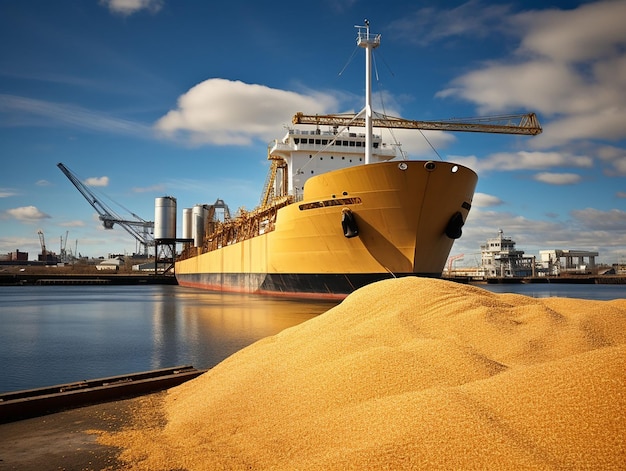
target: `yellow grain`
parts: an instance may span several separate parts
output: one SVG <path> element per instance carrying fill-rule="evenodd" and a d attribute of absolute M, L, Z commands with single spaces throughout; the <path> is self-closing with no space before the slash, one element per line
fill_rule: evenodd
<path fill-rule="evenodd" d="M 404 278 L 374 283 L 351 294 L 342 304 L 315 318 L 245 348 L 200 377 L 168 391 L 161 404 L 147 404 L 136 413 L 136 425 L 121 432 L 102 435 L 100 442 L 124 449 L 120 457 L 130 470 L 227 470 L 504 469 L 623 469 L 626 457 L 626 300 L 594 301 L 555 298 L 539 299 L 509 294 L 494 294 L 479 288 L 434 279 Z"/>

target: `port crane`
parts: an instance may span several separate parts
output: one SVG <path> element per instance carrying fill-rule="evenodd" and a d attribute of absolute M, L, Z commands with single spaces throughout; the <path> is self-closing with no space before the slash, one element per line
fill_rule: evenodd
<path fill-rule="evenodd" d="M 134 219 L 124 219 L 103 202 L 83 183 L 62 163 L 58 163 L 57 166 L 86 199 L 99 215 L 105 229 L 113 229 L 115 224 L 120 226 L 136 239 L 142 248 L 144 255 L 148 256 L 148 247 L 155 246 L 154 235 L 154 222 L 145 220 L 131 212 Z"/>
<path fill-rule="evenodd" d="M 43 230 L 39 229 L 38 231 L 38 235 L 40 243 L 41 249 L 42 259 L 44 262 L 47 261 L 47 251 L 45 243 L 45 239 L 44 235 Z"/>

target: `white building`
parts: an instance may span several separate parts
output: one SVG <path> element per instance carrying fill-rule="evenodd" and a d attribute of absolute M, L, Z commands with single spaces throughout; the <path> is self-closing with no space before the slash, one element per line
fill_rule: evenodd
<path fill-rule="evenodd" d="M 500 229 L 497 237 L 488 239 L 486 244 L 481 246 L 481 264 L 483 271 L 485 277 L 522 277 L 533 276 L 534 257 L 524 257 L 524 251 L 516 250 L 514 241 L 508 237 L 504 237 L 502 229 Z"/>
<path fill-rule="evenodd" d="M 95 266 L 98 271 L 119 271 L 120 267 L 124 265 L 124 261 L 119 258 L 108 258 L 99 264 Z"/>
<path fill-rule="evenodd" d="M 553 275 L 557 276 L 563 273 L 593 273 L 595 270 L 595 258 L 600 254 L 596 252 L 578 250 L 557 249 L 551 250 L 541 250 L 540 253 L 542 269 L 549 275 Z"/>

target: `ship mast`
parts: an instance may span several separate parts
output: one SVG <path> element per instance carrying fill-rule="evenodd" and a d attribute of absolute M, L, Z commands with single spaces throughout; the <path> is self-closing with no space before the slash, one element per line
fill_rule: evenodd
<path fill-rule="evenodd" d="M 373 127 L 372 123 L 371 84 L 371 70 L 372 50 L 380 45 L 380 34 L 370 36 L 369 27 L 369 22 L 366 18 L 364 26 L 354 26 L 358 28 L 357 43 L 358 46 L 365 48 L 366 56 L 365 96 L 366 100 L 365 107 L 358 115 L 364 115 L 365 119 L 365 164 L 370 164 L 372 155 L 372 143 Z"/>

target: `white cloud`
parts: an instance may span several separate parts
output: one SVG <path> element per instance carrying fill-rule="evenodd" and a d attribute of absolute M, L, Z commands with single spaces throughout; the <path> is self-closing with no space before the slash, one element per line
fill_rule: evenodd
<path fill-rule="evenodd" d="M 163 0 L 100 0 L 100 4 L 108 7 L 112 13 L 120 14 L 124 16 L 128 16 L 141 10 L 147 10 L 152 13 L 158 12 L 163 7 Z"/>
<path fill-rule="evenodd" d="M 503 204 L 503 202 L 500 198 L 496 196 L 478 192 L 474 194 L 472 205 L 474 207 L 491 207 L 498 206 Z"/>
<path fill-rule="evenodd" d="M 86 179 L 84 183 L 89 186 L 96 187 L 104 187 L 108 186 L 109 182 L 109 178 L 107 176 L 103 176 L 101 177 L 91 177 Z"/>
<path fill-rule="evenodd" d="M 9 216 L 13 218 L 21 221 L 28 222 L 37 221 L 42 219 L 51 218 L 48 214 L 44 213 L 34 206 L 30 206 L 20 207 L 6 210 L 6 212 Z"/>
<path fill-rule="evenodd" d="M 581 210 L 576 210 L 572 211 L 572 214 L 581 225 L 585 229 L 597 231 L 620 231 L 623 237 L 626 236 L 626 211 L 615 209 L 604 211 L 592 208 L 588 208 Z"/>
<path fill-rule="evenodd" d="M 504 229 L 504 235 L 511 238 L 517 243 L 516 248 L 525 251 L 525 255 L 539 255 L 539 250 L 554 249 L 569 249 L 596 250 L 600 252 L 599 262 L 614 263 L 623 256 L 626 245 L 626 212 L 619 210 L 602 211 L 594 209 L 574 211 L 569 215 L 552 216 L 547 220 L 524 217 L 513 213 L 490 210 L 482 210 L 474 205 L 463 229 L 463 236 L 454 244 L 452 254 L 465 253 L 465 265 L 480 264 L 480 245 L 485 243 L 488 238 L 496 237 L 499 229 Z"/>
<path fill-rule="evenodd" d="M 0 198 L 2 198 L 11 197 L 16 195 L 19 194 L 16 190 L 9 188 L 0 188 Z"/>
<path fill-rule="evenodd" d="M 291 124 L 291 119 L 296 112 L 301 111 L 307 114 L 326 114 L 338 112 L 340 99 L 335 95 L 311 91 L 300 93 L 276 89 L 261 85 L 223 79 L 213 78 L 196 85 L 178 99 L 178 106 L 156 122 L 155 127 L 164 137 L 186 141 L 192 145 L 212 144 L 217 145 L 250 145 L 256 138 L 267 143 L 276 137 L 276 130 Z M 399 129 L 385 130 L 375 129 L 382 134 L 387 143 L 400 145 L 401 149 L 411 157 L 427 155 L 431 158 L 436 158 L 431 147 L 442 148 L 457 139 L 450 133 L 434 131 L 422 131 Z M 386 112 L 390 115 L 398 115 L 395 109 L 398 105 L 393 101 L 393 97 L 387 96 Z"/>
<path fill-rule="evenodd" d="M 152 137 L 152 132 L 145 125 L 125 119 L 109 116 L 103 113 L 68 104 L 51 102 L 17 96 L 0 94 L 0 114 L 5 114 L 7 117 L 1 125 L 8 126 L 65 126 L 82 129 L 143 137 Z"/>
<path fill-rule="evenodd" d="M 593 165 L 593 158 L 586 156 L 573 155 L 565 152 L 538 152 L 520 151 L 512 153 L 499 153 L 493 154 L 481 159 L 474 158 L 472 168 L 482 171 L 494 170 L 499 171 L 506 171 L 529 170 L 547 169 L 555 167 L 573 167 L 588 168 Z"/>
<path fill-rule="evenodd" d="M 337 101 L 333 96 L 321 93 L 308 95 L 282 90 L 270 88 L 266 86 L 214 78 L 205 81 L 195 86 L 179 98 L 177 108 L 170 111 L 154 125 L 166 137 L 184 139 L 195 145 L 205 144 L 226 145 L 250 145 L 254 139 L 261 139 L 265 142 L 275 138 L 276 129 L 291 122 L 291 118 L 298 110 L 310 114 L 322 114 L 337 111 Z"/>
<path fill-rule="evenodd" d="M 624 18 L 626 18 L 626 2 L 610 0 L 584 4 L 573 10 L 555 10 L 533 11 L 516 15 L 514 22 L 528 31 L 522 42 L 520 49 L 527 52 L 539 54 L 560 62 L 574 62 L 590 60 L 614 55 L 620 51 L 620 46 L 626 45 L 626 39 L 624 28 Z"/>
<path fill-rule="evenodd" d="M 61 223 L 59 223 L 59 226 L 64 227 L 83 227 L 85 226 L 85 222 L 81 220 L 72 220 L 74 221 L 69 221 Z"/>
<path fill-rule="evenodd" d="M 578 183 L 582 179 L 580 175 L 572 173 L 562 173 L 542 172 L 534 175 L 533 179 L 537 181 L 549 184 L 558 185 L 565 185 Z"/>
<path fill-rule="evenodd" d="M 605 139 L 617 141 L 626 138 L 626 96 L 623 92 L 626 88 L 626 30 L 623 26 L 623 20 L 626 16 L 626 1 L 602 1 L 584 4 L 573 10 L 548 9 L 525 12 L 501 20 L 510 26 L 508 34 L 520 34 L 519 48 L 514 58 L 486 63 L 483 67 L 456 78 L 448 88 L 438 92 L 439 97 L 458 97 L 476 104 L 481 114 L 507 112 L 520 109 L 538 112 L 544 123 L 544 133 L 530 142 L 533 147 L 544 148 L 590 139 Z"/>
<path fill-rule="evenodd" d="M 501 23 L 501 18 L 510 12 L 510 5 L 493 3 L 488 4 L 475 0 L 471 0 L 465 3 L 450 9 L 439 9 L 432 7 L 421 8 L 413 12 L 408 12 L 403 18 L 392 23 L 388 28 L 393 34 L 401 36 L 404 40 L 426 47 L 436 41 L 451 39 L 466 35 L 471 35 L 475 37 L 485 36 L 491 28 L 496 27 Z"/>
<path fill-rule="evenodd" d="M 601 146 L 596 151 L 599 159 L 610 167 L 604 172 L 610 176 L 626 176 L 626 149 L 612 146 Z"/>

